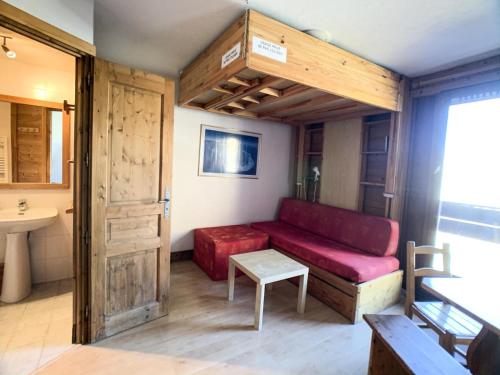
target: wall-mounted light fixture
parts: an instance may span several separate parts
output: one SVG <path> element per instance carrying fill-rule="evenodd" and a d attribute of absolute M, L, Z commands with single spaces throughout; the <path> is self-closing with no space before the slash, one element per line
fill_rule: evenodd
<path fill-rule="evenodd" d="M 16 52 L 12 50 L 7 47 L 7 39 L 12 39 L 12 37 L 6 36 L 0 36 L 3 40 L 2 48 L 7 57 L 12 59 L 16 58 Z"/>

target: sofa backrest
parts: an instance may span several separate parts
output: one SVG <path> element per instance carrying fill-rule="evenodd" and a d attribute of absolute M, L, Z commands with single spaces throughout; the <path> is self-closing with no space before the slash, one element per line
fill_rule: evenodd
<path fill-rule="evenodd" d="M 399 226 L 397 222 L 386 218 L 374 216 L 326 205 L 288 198 L 282 200 L 279 216 L 279 220 L 316 234 L 377 256 L 387 256 L 396 254 L 399 235 Z"/>

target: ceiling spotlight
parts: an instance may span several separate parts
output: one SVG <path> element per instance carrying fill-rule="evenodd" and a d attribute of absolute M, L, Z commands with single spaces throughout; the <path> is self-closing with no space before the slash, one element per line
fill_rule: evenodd
<path fill-rule="evenodd" d="M 4 36 L 0 36 L 3 40 L 2 48 L 7 57 L 12 59 L 16 58 L 16 52 L 8 48 L 6 44 L 6 40 L 8 39 L 12 39 L 12 37 Z"/>

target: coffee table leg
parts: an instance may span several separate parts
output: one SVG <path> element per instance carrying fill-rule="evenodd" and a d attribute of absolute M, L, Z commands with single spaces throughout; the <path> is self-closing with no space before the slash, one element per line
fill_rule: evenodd
<path fill-rule="evenodd" d="M 228 275 L 228 300 L 231 301 L 233 300 L 234 296 L 235 273 L 235 266 L 231 259 L 229 260 Z"/>
<path fill-rule="evenodd" d="M 305 310 L 306 297 L 307 291 L 307 287 L 308 275 L 306 272 L 304 275 L 300 276 L 300 280 L 298 298 L 297 311 L 301 314 L 303 314 Z"/>
<path fill-rule="evenodd" d="M 261 330 L 262 326 L 263 314 L 264 299 L 265 293 L 265 284 L 257 284 L 256 287 L 256 296 L 255 315 L 255 319 L 254 326 L 257 330 Z"/>

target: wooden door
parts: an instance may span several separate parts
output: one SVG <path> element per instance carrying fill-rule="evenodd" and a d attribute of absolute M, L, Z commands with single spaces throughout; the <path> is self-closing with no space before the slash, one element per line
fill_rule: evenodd
<path fill-rule="evenodd" d="M 169 215 L 172 159 L 172 143 L 174 83 L 167 79 L 138 70 L 96 59 L 94 70 L 92 142 L 91 255 L 91 320 L 90 335 L 93 342 L 167 314 L 169 292 L 170 256 L 170 219 Z"/>

